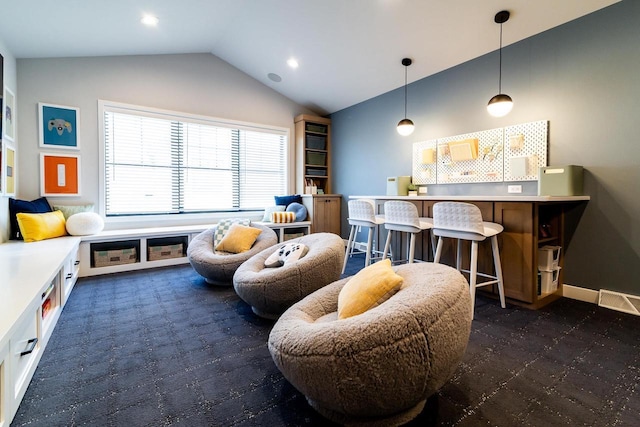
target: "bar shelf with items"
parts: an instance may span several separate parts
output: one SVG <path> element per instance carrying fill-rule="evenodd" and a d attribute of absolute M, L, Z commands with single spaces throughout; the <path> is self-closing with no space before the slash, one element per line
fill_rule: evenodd
<path fill-rule="evenodd" d="M 48 331 L 55 312 L 60 308 L 59 294 L 59 279 L 57 276 L 42 293 L 41 296 L 41 311 L 42 327 L 43 331 Z"/>
<path fill-rule="evenodd" d="M 539 206 L 538 213 L 538 218 L 537 261 L 538 275 L 537 291 L 538 299 L 543 299 L 553 294 L 561 295 L 562 265 L 561 253 L 563 243 L 563 209 L 561 205 L 549 204 L 551 205 Z"/>
<path fill-rule="evenodd" d="M 549 205 L 547 206 L 541 206 L 539 210 L 538 223 L 538 244 L 547 244 L 551 243 L 560 244 L 562 228 L 561 219 L 562 221 L 562 207 L 558 205 Z"/>
<path fill-rule="evenodd" d="M 39 319 L 38 326 L 39 332 L 36 336 L 36 341 L 45 337 L 48 339 L 52 332 L 56 322 L 60 315 L 62 307 L 61 292 L 61 286 L 63 278 L 61 269 L 45 289 L 40 293 Z"/>
<path fill-rule="evenodd" d="M 561 269 L 560 264 L 560 260 L 561 246 L 555 246 L 545 245 L 538 249 L 538 295 L 542 296 L 554 293 L 558 290 L 558 283 Z"/>

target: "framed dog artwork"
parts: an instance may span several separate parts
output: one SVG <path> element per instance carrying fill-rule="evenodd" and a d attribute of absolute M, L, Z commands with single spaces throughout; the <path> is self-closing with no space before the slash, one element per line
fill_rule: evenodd
<path fill-rule="evenodd" d="M 39 147 L 69 149 L 78 150 L 80 142 L 78 129 L 79 121 L 79 108 L 73 107 L 41 103 L 38 104 L 39 116 Z"/>

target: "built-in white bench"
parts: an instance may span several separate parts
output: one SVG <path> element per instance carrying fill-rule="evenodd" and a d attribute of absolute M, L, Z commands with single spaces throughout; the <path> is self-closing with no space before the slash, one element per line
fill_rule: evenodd
<path fill-rule="evenodd" d="M 95 235 L 62 237 L 31 243 L 14 241 L 0 244 L 0 427 L 5 427 L 9 425 L 17 410 L 57 321 L 78 277 L 134 270 L 187 263 L 186 249 L 191 239 L 213 225 L 194 225 L 104 231 Z M 136 248 L 135 261 L 96 267 L 95 252 Z M 311 221 L 282 224 L 260 223 L 275 230 L 280 242 L 310 232 Z M 168 250 L 167 255 L 154 249 L 173 249 L 178 245 L 183 245 L 179 252 Z"/>
<path fill-rule="evenodd" d="M 196 225 L 192 226 L 177 226 L 103 231 L 95 235 L 83 236 L 80 246 L 80 277 L 166 266 L 187 263 L 186 250 L 193 237 L 212 226 L 213 225 Z M 278 241 L 284 241 L 289 238 L 310 233 L 311 221 L 290 223 L 276 223 L 254 222 L 272 228 L 278 236 Z M 111 256 L 114 262 L 109 265 L 97 264 L 96 252 L 101 252 L 103 256 Z M 119 253 L 126 255 L 122 258 Z"/>
<path fill-rule="evenodd" d="M 78 251 L 81 238 L 68 236 L 33 243 L 11 242 L 0 244 L 0 427 L 8 426 L 16 412 L 58 319 L 76 281 L 79 271 Z"/>

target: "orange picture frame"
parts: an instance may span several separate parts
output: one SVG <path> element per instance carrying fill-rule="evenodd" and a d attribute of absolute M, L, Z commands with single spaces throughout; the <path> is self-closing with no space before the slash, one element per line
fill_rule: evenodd
<path fill-rule="evenodd" d="M 72 196 L 80 196 L 80 155 L 66 155 L 54 153 L 40 153 L 41 194 L 41 196 L 53 196 L 57 197 Z"/>

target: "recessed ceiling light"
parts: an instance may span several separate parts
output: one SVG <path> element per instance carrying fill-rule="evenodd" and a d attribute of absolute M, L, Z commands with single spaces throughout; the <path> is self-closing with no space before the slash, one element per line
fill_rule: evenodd
<path fill-rule="evenodd" d="M 299 65 L 297 60 L 293 58 L 287 60 L 287 64 L 292 68 L 298 68 Z"/>
<path fill-rule="evenodd" d="M 141 23 L 147 26 L 154 27 L 158 25 L 159 20 L 156 16 L 150 15 L 143 15 L 142 20 L 141 18 Z"/>

